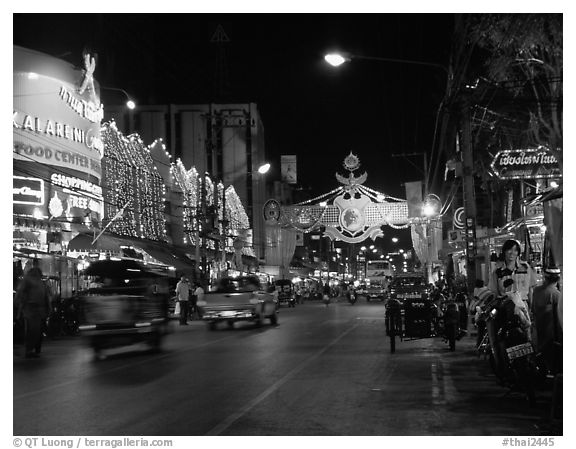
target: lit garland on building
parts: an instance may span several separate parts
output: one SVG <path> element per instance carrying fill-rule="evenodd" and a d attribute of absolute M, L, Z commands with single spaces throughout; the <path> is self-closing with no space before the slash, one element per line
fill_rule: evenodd
<path fill-rule="evenodd" d="M 193 166 L 188 172 L 179 158 L 175 164 L 171 164 L 170 170 L 175 183 L 173 184 L 179 186 L 183 195 L 183 227 L 185 231 L 184 244 L 195 244 L 195 238 L 194 231 L 198 228 L 197 219 L 198 212 L 197 208 L 199 203 L 198 192 L 199 192 L 198 183 L 198 173 Z"/>
<path fill-rule="evenodd" d="M 203 216 L 211 206 L 216 206 L 217 222 L 216 226 L 219 235 L 238 236 L 242 231 L 250 228 L 249 220 L 244 208 L 233 186 L 229 186 L 225 190 L 222 182 L 215 183 L 208 175 L 200 176 L 194 167 L 187 171 L 180 158 L 175 163 L 171 164 L 171 173 L 175 182 L 182 191 L 184 212 L 183 221 L 185 232 L 184 242 L 195 246 L 196 231 L 203 231 L 205 226 L 203 218 L 208 218 Z M 234 252 L 232 238 L 226 238 L 226 251 L 230 253 Z M 209 249 L 215 249 L 215 242 L 210 239 L 204 239 L 203 246 Z M 245 248 L 243 254 L 254 256 L 252 248 Z M 225 192 L 225 216 L 223 212 L 223 192 Z M 225 218 L 227 222 L 225 229 L 223 223 Z M 204 192 L 201 191 L 204 186 Z"/>
<path fill-rule="evenodd" d="M 102 139 L 104 143 L 103 173 L 102 184 L 105 202 L 104 211 L 104 223 L 108 222 L 127 204 L 122 216 L 114 220 L 109 227 L 110 231 L 117 234 L 160 241 L 167 241 L 165 216 L 164 216 L 166 188 L 150 154 L 150 149 L 146 147 L 138 135 L 133 135 L 126 137 L 118 130 L 115 123 L 104 123 L 101 129 Z"/>

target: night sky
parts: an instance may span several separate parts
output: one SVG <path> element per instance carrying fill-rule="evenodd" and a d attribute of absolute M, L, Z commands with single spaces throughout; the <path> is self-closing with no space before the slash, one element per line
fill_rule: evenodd
<path fill-rule="evenodd" d="M 126 89 L 141 104 L 186 104 L 212 102 L 256 102 L 264 124 L 267 156 L 276 168 L 269 175 L 280 179 L 280 154 L 297 154 L 299 185 L 310 188 L 313 197 L 337 187 L 334 172 L 346 173 L 341 163 L 350 150 L 360 157 L 362 171 L 369 172 L 366 185 L 394 196 L 406 197 L 401 183 L 424 178 L 411 164 L 401 158 L 392 158 L 392 154 L 431 151 L 436 113 L 446 85 L 443 70 L 431 67 L 362 60 L 356 60 L 339 68 L 329 67 L 322 58 L 327 50 L 338 49 L 360 55 L 414 60 L 448 64 L 453 23 L 453 14 L 395 14 L 391 13 L 323 14 L 104 14 L 14 14 L 14 44 L 44 52 L 79 65 L 84 47 L 99 54 L 95 77 L 102 85 Z M 220 24 L 230 42 L 219 44 L 210 41 Z M 119 96 L 102 93 L 104 105 L 119 103 Z M 421 156 L 411 162 L 422 168 Z"/>

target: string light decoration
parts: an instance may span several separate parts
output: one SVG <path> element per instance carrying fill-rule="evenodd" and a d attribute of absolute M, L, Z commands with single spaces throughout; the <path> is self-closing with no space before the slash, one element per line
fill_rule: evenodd
<path fill-rule="evenodd" d="M 196 231 L 201 232 L 205 230 L 208 209 L 213 208 L 217 222 L 214 229 L 220 235 L 226 235 L 225 244 L 225 252 L 234 253 L 233 238 L 239 236 L 244 231 L 250 228 L 249 220 L 244 208 L 233 186 L 224 187 L 222 182 L 215 183 L 208 175 L 200 176 L 194 166 L 188 171 L 182 162 L 179 158 L 176 163 L 172 163 L 170 169 L 174 185 L 179 187 L 183 195 L 183 222 L 185 231 L 184 244 L 196 245 Z M 201 239 L 200 243 L 207 249 L 216 249 L 215 241 L 210 239 Z M 248 247 L 243 249 L 243 254 L 254 256 L 253 249 Z M 221 201 L 224 194 L 225 200 Z"/>
<path fill-rule="evenodd" d="M 194 230 L 198 229 L 199 225 L 197 221 L 198 212 L 197 207 L 199 203 L 199 187 L 198 173 L 193 166 L 188 172 L 179 158 L 175 163 L 171 164 L 170 169 L 171 175 L 173 179 L 173 185 L 179 187 L 183 195 L 183 227 L 185 231 L 184 239 L 182 243 L 187 244 L 196 245 Z"/>
<path fill-rule="evenodd" d="M 109 227 L 110 231 L 122 235 L 158 241 L 167 241 L 165 213 L 166 188 L 151 156 L 150 148 L 146 146 L 136 133 L 126 137 L 118 130 L 114 121 L 102 125 L 101 134 L 105 149 L 102 164 L 103 171 L 102 186 L 105 193 L 104 220 L 104 226 L 112 219 L 124 205 L 128 204 L 123 215 L 112 222 Z"/>

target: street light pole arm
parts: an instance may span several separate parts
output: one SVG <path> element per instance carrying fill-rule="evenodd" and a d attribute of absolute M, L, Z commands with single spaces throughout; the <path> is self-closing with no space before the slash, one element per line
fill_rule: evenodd
<path fill-rule="evenodd" d="M 411 60 L 390 58 L 378 57 L 367 56 L 357 55 L 347 55 L 351 59 L 356 59 L 373 60 L 380 61 L 397 63 L 418 65 L 422 65 L 434 67 L 442 69 L 448 77 L 449 72 L 447 67 L 441 64 L 429 62 L 417 61 Z"/>

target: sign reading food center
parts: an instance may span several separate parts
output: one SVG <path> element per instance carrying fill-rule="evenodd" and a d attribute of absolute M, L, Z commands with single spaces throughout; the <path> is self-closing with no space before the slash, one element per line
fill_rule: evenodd
<path fill-rule="evenodd" d="M 100 180 L 102 172 L 101 163 L 104 148 L 100 133 L 100 127 L 103 116 L 103 109 L 93 83 L 86 83 L 86 77 L 92 75 L 89 71 L 76 68 L 71 64 L 45 54 L 15 46 L 14 51 L 13 82 L 14 90 L 13 117 L 13 127 L 14 159 L 59 167 L 93 176 L 96 180 Z M 86 84 L 91 86 L 80 93 L 80 87 Z"/>
<path fill-rule="evenodd" d="M 555 157 L 543 148 L 536 149 L 510 150 L 499 151 L 494 158 L 491 166 L 496 175 L 501 179 L 528 179 L 551 178 L 558 178 L 563 176 L 558 162 Z"/>

